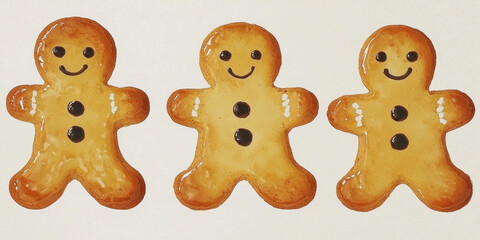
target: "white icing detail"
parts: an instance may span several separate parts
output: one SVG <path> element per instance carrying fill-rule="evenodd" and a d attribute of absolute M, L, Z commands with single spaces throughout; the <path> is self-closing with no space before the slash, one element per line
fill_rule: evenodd
<path fill-rule="evenodd" d="M 43 45 L 43 42 L 40 42 L 37 49 L 37 54 L 38 54 L 40 50 Z M 39 60 L 41 61 L 42 69 L 43 67 L 43 60 L 41 56 L 40 55 Z"/>
<path fill-rule="evenodd" d="M 36 101 L 37 91 L 35 90 L 33 90 L 32 95 L 31 101 L 32 101 L 31 105 L 32 109 L 31 108 L 30 114 L 33 116 L 36 112 L 37 105 Z"/>
<path fill-rule="evenodd" d="M 194 117 L 198 117 L 198 112 L 196 110 L 192 109 L 192 114 L 190 114 Z"/>
<path fill-rule="evenodd" d="M 192 110 L 192 116 L 194 117 L 198 117 L 198 112 L 200 101 L 199 97 L 196 97 L 194 101 L 194 108 Z"/>
<path fill-rule="evenodd" d="M 288 95 L 287 93 L 283 93 L 281 97 L 282 101 L 282 105 L 285 109 L 284 111 L 284 115 L 285 117 L 289 117 L 290 115 L 290 108 Z"/>
<path fill-rule="evenodd" d="M 24 110 L 24 100 L 22 97 L 20 100 L 20 105 L 22 110 Z"/>
<path fill-rule="evenodd" d="M 357 102 L 354 102 L 352 105 L 352 107 L 357 111 L 355 111 L 357 115 L 357 117 L 355 119 L 357 123 L 357 127 L 359 127 L 363 126 L 362 120 L 363 116 L 363 110 L 362 110 Z"/>
<path fill-rule="evenodd" d="M 50 86 L 51 85 L 47 85 L 44 89 L 45 92 Z"/>
<path fill-rule="evenodd" d="M 444 126 L 447 122 L 448 121 L 444 118 L 445 114 L 443 111 L 444 109 L 443 102 L 444 104 L 444 98 L 442 97 L 441 96 L 437 102 L 438 106 L 436 110 L 436 111 L 438 114 L 440 123 L 444 124 Z"/>
<path fill-rule="evenodd" d="M 43 56 L 39 56 L 39 59 L 38 57 L 40 65 L 43 70 L 44 65 L 44 61 L 42 57 Z M 40 47 L 42 43 L 40 43 L 39 46 Z"/>
<path fill-rule="evenodd" d="M 115 98 L 114 93 L 111 93 L 109 99 L 111 100 L 110 107 L 111 105 L 111 110 L 112 114 L 116 114 L 114 113 L 118 110 L 118 106 L 116 106 Z"/>
<path fill-rule="evenodd" d="M 290 115 L 290 105 L 287 105 L 285 108 L 284 116 L 287 117 L 291 116 Z"/>

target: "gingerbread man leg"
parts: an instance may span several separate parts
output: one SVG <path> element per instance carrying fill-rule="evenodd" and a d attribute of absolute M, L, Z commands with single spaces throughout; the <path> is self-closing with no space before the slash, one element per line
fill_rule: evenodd
<path fill-rule="evenodd" d="M 307 171 L 300 166 L 295 166 L 285 160 L 282 167 L 276 166 L 276 169 L 269 168 L 265 168 L 260 172 L 256 172 L 257 174 L 253 180 L 249 179 L 250 184 L 251 184 L 262 198 L 268 203 L 282 209 L 290 209 L 299 208 L 305 206 L 314 198 L 316 189 L 316 182 L 314 177 Z"/>
<path fill-rule="evenodd" d="M 472 194 L 472 184 L 469 176 L 451 164 L 432 164 L 433 158 L 439 157 L 434 154 L 430 154 L 421 160 L 419 158 L 419 165 L 410 171 L 408 178 L 409 185 L 422 202 L 423 202 L 429 207 L 435 210 L 448 212 L 458 210 L 467 204 L 471 198 Z M 446 159 L 442 157 L 441 159 Z"/>
<path fill-rule="evenodd" d="M 372 169 L 371 166 L 368 170 L 357 167 L 354 167 L 337 183 L 337 195 L 344 205 L 354 210 L 361 211 L 369 211 L 381 205 L 387 198 L 399 182 L 396 181 L 396 177 L 382 169 Z M 378 181 L 378 179 L 382 179 L 382 181 Z"/>
<path fill-rule="evenodd" d="M 305 206 L 314 198 L 316 190 L 316 181 L 312 174 L 307 171 L 296 163 L 288 147 L 278 144 L 273 146 L 269 146 L 267 151 L 263 151 L 264 155 L 261 159 L 255 159 L 254 164 L 248 172 L 251 173 L 247 178 L 248 181 L 261 197 L 269 204 L 282 209 L 290 209 L 299 208 Z"/>
<path fill-rule="evenodd" d="M 54 154 L 50 154 L 38 151 L 33 154 L 31 159 L 28 163 L 22 170 L 12 177 L 9 188 L 12 198 L 19 204 L 27 208 L 34 209 L 39 209 L 47 207 L 56 201 L 62 194 L 66 186 L 71 179 L 69 177 L 69 165 L 68 160 L 63 161 L 59 161 L 59 159 L 53 159 Z"/>
<path fill-rule="evenodd" d="M 218 171 L 218 167 L 215 166 L 216 170 L 206 164 L 201 164 L 197 167 L 183 172 L 176 177 L 174 186 L 177 197 L 183 204 L 193 209 L 199 210 L 204 209 L 209 209 L 217 207 L 223 203 L 228 198 L 237 182 L 241 180 L 240 177 L 236 178 L 231 175 L 236 175 L 234 172 L 227 173 L 228 169 L 224 171 Z"/>
<path fill-rule="evenodd" d="M 106 153 L 102 155 L 96 155 L 95 161 L 93 162 L 80 163 L 80 169 L 77 171 L 80 176 L 78 179 L 89 193 L 102 205 L 118 209 L 126 209 L 134 207 L 143 199 L 145 192 L 145 185 L 144 180 L 142 177 L 136 170 L 126 163 L 124 159 L 113 159 L 109 156 L 115 156 L 115 154 L 108 154 Z"/>

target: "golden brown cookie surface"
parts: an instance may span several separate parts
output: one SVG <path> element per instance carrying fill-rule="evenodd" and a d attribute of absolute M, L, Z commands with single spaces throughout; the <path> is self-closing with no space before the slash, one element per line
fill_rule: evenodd
<path fill-rule="evenodd" d="M 421 31 L 405 26 L 387 26 L 378 30 L 367 39 L 361 51 L 359 62 L 359 68 L 363 83 L 368 89 L 370 93 L 341 97 L 330 104 L 327 115 L 331 124 L 337 129 L 355 134 L 359 137 L 359 147 L 355 165 L 337 185 L 337 195 L 344 205 L 357 211 L 369 211 L 381 205 L 397 185 L 403 183 L 408 185 L 422 202 L 432 209 L 440 211 L 455 211 L 468 203 L 472 194 L 472 185 L 468 176 L 452 164 L 446 148 L 445 139 L 446 133 L 469 122 L 474 114 L 474 105 L 470 98 L 465 94 L 456 90 L 436 91 L 428 91 L 433 77 L 436 59 L 435 51 L 431 42 Z"/>
<path fill-rule="evenodd" d="M 193 209 L 208 209 L 218 207 L 227 199 L 236 184 L 242 180 L 247 180 L 262 198 L 268 203 L 277 208 L 298 208 L 306 205 L 313 199 L 316 188 L 316 181 L 310 173 L 296 163 L 292 155 L 288 140 L 288 133 L 292 128 L 312 121 L 317 114 L 318 102 L 313 94 L 302 88 L 278 88 L 273 85 L 281 64 L 280 50 L 276 39 L 264 29 L 256 25 L 244 23 L 233 23 L 216 28 L 206 37 L 200 52 L 200 64 L 203 75 L 211 87 L 206 89 L 187 89 L 175 91 L 169 99 L 167 108 L 170 116 L 175 122 L 198 129 L 199 135 L 195 157 L 191 166 L 177 176 L 174 186 L 177 197 L 184 205 Z"/>
<path fill-rule="evenodd" d="M 90 19 L 75 17 L 60 19 L 48 25 L 39 35 L 34 51 L 37 68 L 46 84 L 17 86 L 7 95 L 7 109 L 12 116 L 20 120 L 33 123 L 35 127 L 35 136 L 32 157 L 25 167 L 10 180 L 10 192 L 14 200 L 22 206 L 35 209 L 47 207 L 60 197 L 68 183 L 73 179 L 79 180 L 86 189 L 99 203 L 108 207 L 123 209 L 134 207 L 142 200 L 145 192 L 145 185 L 142 176 L 124 160 L 118 147 L 117 130 L 121 127 L 143 121 L 149 113 L 149 100 L 143 91 L 131 87 L 123 88 L 114 87 L 107 84 L 115 66 L 116 50 L 113 39 L 106 29 Z"/>

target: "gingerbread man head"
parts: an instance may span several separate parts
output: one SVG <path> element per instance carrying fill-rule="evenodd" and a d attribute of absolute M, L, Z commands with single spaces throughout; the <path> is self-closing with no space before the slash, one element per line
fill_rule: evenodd
<path fill-rule="evenodd" d="M 98 80 L 101 83 L 106 83 L 112 74 L 115 65 L 116 55 L 116 50 L 113 38 L 103 27 L 93 20 L 78 17 L 60 19 L 50 24 L 40 33 L 35 46 L 34 55 L 38 71 L 42 77 L 47 83 L 51 84 L 56 81 L 74 82 L 82 78 L 92 81 Z"/>
<path fill-rule="evenodd" d="M 395 25 L 381 28 L 372 34 L 366 41 L 360 53 L 359 66 L 360 75 L 365 86 L 370 90 L 376 92 L 383 92 L 402 89 L 428 89 L 433 77 L 435 67 L 436 57 L 435 51 L 432 43 L 421 31 L 407 26 Z"/>
<path fill-rule="evenodd" d="M 262 84 L 266 86 L 271 86 L 275 80 L 280 68 L 281 62 L 281 55 L 278 43 L 272 34 L 261 27 L 253 24 L 243 23 L 233 23 L 216 28 L 205 38 L 200 53 L 200 65 L 203 74 L 208 83 L 212 86 L 227 84 L 248 84 Z"/>

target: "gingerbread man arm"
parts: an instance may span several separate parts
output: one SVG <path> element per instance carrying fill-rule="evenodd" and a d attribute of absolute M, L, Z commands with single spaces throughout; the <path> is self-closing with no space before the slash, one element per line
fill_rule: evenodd
<path fill-rule="evenodd" d="M 447 90 L 445 91 L 435 91 L 430 94 L 434 97 L 437 107 L 435 111 L 438 115 L 439 119 L 438 120 L 439 123 L 445 125 L 446 132 L 464 125 L 472 119 L 474 115 L 475 109 L 473 101 L 464 93 L 457 90 Z"/>
<path fill-rule="evenodd" d="M 332 126 L 342 131 L 348 132 L 357 135 L 363 134 L 365 130 L 364 122 L 363 124 L 362 120 L 363 116 L 363 111 L 362 106 L 365 101 L 366 95 L 349 95 L 347 96 L 343 96 L 337 99 L 330 104 L 328 108 L 327 115 L 328 119 Z"/>
<path fill-rule="evenodd" d="M 7 109 L 10 115 L 17 119 L 22 121 L 34 123 L 37 119 L 40 119 L 38 112 L 36 108 L 38 99 L 37 97 L 38 93 L 41 89 L 42 85 L 22 85 L 18 86 L 11 90 L 7 96 Z"/>
<path fill-rule="evenodd" d="M 200 123 L 198 116 L 199 114 L 199 109 L 202 105 L 201 100 L 201 95 L 206 90 L 198 89 L 182 89 L 174 92 L 169 98 L 167 104 L 167 110 L 169 115 L 173 121 L 179 124 L 194 128 Z"/>
<path fill-rule="evenodd" d="M 286 126 L 293 127 L 302 125 L 306 124 L 310 122 L 317 116 L 318 112 L 318 101 L 314 94 L 305 89 L 301 88 L 288 88 L 286 89 L 282 89 L 282 93 L 281 98 L 282 106 L 284 110 L 283 114 L 285 118 L 284 122 L 286 123 Z"/>
<path fill-rule="evenodd" d="M 109 97 L 111 110 L 112 113 L 117 120 L 118 127 L 135 124 L 144 121 L 148 115 L 150 107 L 148 98 L 146 94 L 141 90 L 136 88 L 130 87 L 126 87 L 124 88 L 115 88 L 111 93 Z"/>

